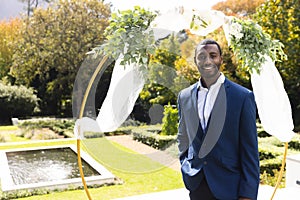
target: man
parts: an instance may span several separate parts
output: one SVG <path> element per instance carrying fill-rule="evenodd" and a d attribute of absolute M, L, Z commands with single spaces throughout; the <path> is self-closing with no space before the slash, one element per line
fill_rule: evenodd
<path fill-rule="evenodd" d="M 229 200 L 253 200 L 257 199 L 257 195 L 259 182 L 259 162 L 256 123 L 256 106 L 253 93 L 249 90 L 227 79 L 220 71 L 220 67 L 223 61 L 221 48 L 217 42 L 209 39 L 205 39 L 196 46 L 194 61 L 201 75 L 201 77 L 198 82 L 183 90 L 179 93 L 178 100 L 179 118 L 178 139 L 178 143 L 182 175 L 186 187 L 190 192 L 190 200 L 208 200 L 212 199 Z"/>

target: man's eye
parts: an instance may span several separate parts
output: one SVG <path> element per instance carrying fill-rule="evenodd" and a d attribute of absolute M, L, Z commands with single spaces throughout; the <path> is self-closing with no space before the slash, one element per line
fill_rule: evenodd
<path fill-rule="evenodd" d="M 205 60 L 207 58 L 205 57 L 207 56 L 202 55 L 198 56 L 198 59 L 201 60 Z"/>

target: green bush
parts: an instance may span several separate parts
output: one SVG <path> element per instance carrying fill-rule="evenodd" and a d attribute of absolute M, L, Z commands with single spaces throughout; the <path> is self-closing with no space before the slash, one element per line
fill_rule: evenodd
<path fill-rule="evenodd" d="M 116 130 L 111 132 L 105 132 L 104 135 L 107 136 L 123 135 L 130 135 L 132 131 L 132 129 L 136 128 L 136 126 L 133 126 L 129 125 L 131 126 L 120 127 Z"/>
<path fill-rule="evenodd" d="M 280 157 L 277 157 L 273 159 L 267 159 L 260 161 L 260 172 L 261 174 L 266 173 L 272 175 L 270 176 L 274 176 L 274 171 L 279 170 L 280 170 L 281 165 L 282 161 Z"/>
<path fill-rule="evenodd" d="M 48 128 L 56 133 L 61 136 L 65 136 L 63 137 L 68 138 L 73 137 L 73 132 L 75 121 L 71 119 L 37 119 L 33 120 L 27 120 L 22 122 L 18 125 L 21 130 L 22 134 L 24 135 L 37 129 Z"/>
<path fill-rule="evenodd" d="M 0 116 L 0 124 L 11 124 L 11 121 L 10 121 L 12 117 L 23 117 L 31 115 L 35 112 L 34 111 L 38 109 L 38 100 L 39 100 L 32 89 L 27 88 L 23 86 L 18 86 L 4 85 L 4 84 L 0 82 L 0 111 L 1 109 Z"/>
<path fill-rule="evenodd" d="M 259 150 L 259 159 L 262 160 L 268 159 L 272 159 L 276 157 L 276 155 L 274 155 L 274 153 L 267 151 L 263 150 Z"/>
<path fill-rule="evenodd" d="M 165 106 L 164 107 L 164 116 L 162 120 L 163 123 L 162 128 L 161 135 L 175 135 L 177 134 L 178 126 L 178 112 L 177 108 L 172 108 L 174 107 L 169 104 Z"/>
<path fill-rule="evenodd" d="M 299 151 L 300 151 L 300 134 L 298 134 L 300 133 L 296 134 L 288 144 L 289 144 L 289 148 Z"/>
<path fill-rule="evenodd" d="M 104 133 L 98 132 L 84 132 L 84 136 L 86 139 L 91 138 L 100 138 L 104 136 Z"/>
<path fill-rule="evenodd" d="M 154 126 L 148 126 L 136 128 L 132 130 L 133 139 L 137 141 L 141 142 L 147 145 L 157 149 L 163 150 L 169 146 L 173 143 L 176 142 L 176 136 L 172 135 L 160 135 L 161 126 L 157 125 L 152 125 Z"/>
<path fill-rule="evenodd" d="M 260 174 L 260 183 L 265 185 L 269 185 L 274 187 L 276 185 L 279 174 L 279 170 L 273 170 L 272 173 L 273 175 L 270 174 L 265 171 L 264 172 Z M 280 188 L 284 188 L 285 186 L 285 174 L 286 174 L 284 171 L 283 176 L 279 185 Z"/>

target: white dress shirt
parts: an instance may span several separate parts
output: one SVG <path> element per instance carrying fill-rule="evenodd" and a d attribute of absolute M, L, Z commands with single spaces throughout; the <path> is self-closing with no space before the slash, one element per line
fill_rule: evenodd
<path fill-rule="evenodd" d="M 221 74 L 217 80 L 213 85 L 211 85 L 209 89 L 202 86 L 201 79 L 199 79 L 197 87 L 198 89 L 198 97 L 197 101 L 198 105 L 198 113 L 202 127 L 205 133 L 208 121 L 219 91 L 220 87 L 224 82 L 225 81 L 225 77 L 223 73 L 221 73 Z"/>

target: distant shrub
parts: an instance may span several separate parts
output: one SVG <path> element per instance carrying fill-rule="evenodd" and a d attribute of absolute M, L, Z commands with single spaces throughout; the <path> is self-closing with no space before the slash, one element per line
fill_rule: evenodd
<path fill-rule="evenodd" d="M 261 174 L 266 173 L 272 175 L 270 176 L 274 176 L 274 171 L 279 171 L 281 166 L 282 160 L 281 161 L 280 157 L 277 157 L 273 159 L 268 159 L 260 161 L 260 172 Z"/>
<path fill-rule="evenodd" d="M 134 126 L 140 126 L 145 124 L 137 120 L 129 119 L 127 120 L 124 122 L 123 123 L 121 126 L 121 127 Z"/>
<path fill-rule="evenodd" d="M 145 126 L 139 127 L 132 130 L 133 139 L 147 145 L 157 149 L 163 150 L 170 146 L 170 144 L 173 144 L 176 140 L 176 136 L 174 135 L 162 135 L 160 134 L 161 130 L 161 125 L 157 124 L 159 125 Z"/>
<path fill-rule="evenodd" d="M 38 109 L 38 100 L 39 100 L 32 89 L 27 88 L 24 86 L 18 86 L 4 85 L 4 84 L 0 82 L 0 111 L 1 109 L 0 116 L 0 124 L 11 124 L 11 121 L 10 121 L 12 117 L 23 117 L 33 115 L 34 111 Z"/>
<path fill-rule="evenodd" d="M 162 121 L 162 128 L 161 135 L 175 135 L 177 134 L 178 126 L 178 112 L 177 108 L 173 108 L 173 106 L 169 104 L 169 105 L 164 106 L 164 111 L 163 116 L 164 114 Z"/>
<path fill-rule="evenodd" d="M 84 137 L 87 138 L 99 138 L 104 137 L 104 133 L 100 132 L 84 132 Z"/>
<path fill-rule="evenodd" d="M 30 134 L 30 132 L 34 132 L 37 129 L 41 130 L 39 129 L 47 128 L 53 131 L 59 135 L 64 137 L 66 138 L 70 138 L 74 136 L 73 132 L 75 121 L 72 119 L 35 119 L 33 120 L 26 120 L 20 123 L 18 126 L 20 128 L 23 135 Z"/>
<path fill-rule="evenodd" d="M 275 158 L 277 155 L 274 155 L 274 153 L 263 150 L 260 149 L 259 152 L 259 158 L 260 160 L 271 159 Z"/>
<path fill-rule="evenodd" d="M 290 148 L 292 148 L 292 149 L 300 151 L 300 134 L 299 133 L 294 136 L 296 137 L 293 137 L 291 141 L 288 143 Z"/>

